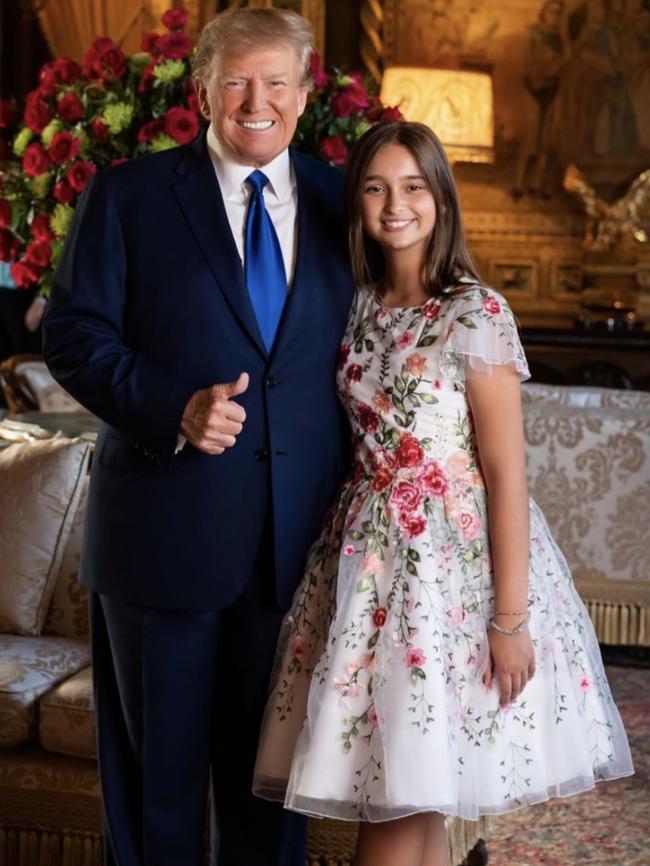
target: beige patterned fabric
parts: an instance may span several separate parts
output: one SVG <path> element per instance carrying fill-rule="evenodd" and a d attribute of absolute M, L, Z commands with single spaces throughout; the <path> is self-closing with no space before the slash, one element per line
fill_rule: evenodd
<path fill-rule="evenodd" d="M 532 383 L 528 382 L 522 385 L 522 400 L 524 404 L 537 403 L 550 403 L 568 406 L 576 408 L 595 407 L 622 409 L 650 409 L 650 392 L 582 386 L 564 386 Z"/>
<path fill-rule="evenodd" d="M 597 633 L 601 641 L 624 643 L 647 643 L 650 639 L 646 627 L 650 579 L 650 394 L 601 389 L 560 389 L 547 386 L 527 386 L 524 393 L 524 416 L 530 492 L 544 512 L 556 540 L 567 559 L 583 597 L 589 600 L 592 615 L 601 625 Z"/>
<path fill-rule="evenodd" d="M 84 477 L 86 473 L 90 444 L 79 439 L 56 438 L 50 440 L 15 444 L 0 451 L 0 502 L 2 506 L 2 523 L 0 527 L 0 632 L 27 635 L 38 635 L 43 627 L 49 603 L 78 504 Z"/>
<path fill-rule="evenodd" d="M 96 757 L 96 736 L 92 679 L 91 667 L 87 667 L 58 685 L 43 697 L 40 702 L 39 737 L 42 745 L 48 750 L 81 757 L 92 758 Z"/>
<path fill-rule="evenodd" d="M 87 475 L 82 482 L 79 503 L 73 520 L 70 534 L 63 554 L 59 574 L 56 581 L 42 633 L 71 637 L 81 637 L 89 634 L 88 605 L 87 588 L 78 582 L 78 577 L 83 530 L 85 518 L 89 479 Z"/>
<path fill-rule="evenodd" d="M 90 651 L 86 640 L 43 636 L 36 638 L 0 634 L 0 746 L 12 746 L 27 742 L 33 737 L 38 699 L 55 685 L 88 665 L 90 661 Z"/>

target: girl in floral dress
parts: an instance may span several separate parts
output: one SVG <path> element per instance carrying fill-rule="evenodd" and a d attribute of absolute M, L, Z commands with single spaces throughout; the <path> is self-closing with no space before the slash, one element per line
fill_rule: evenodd
<path fill-rule="evenodd" d="M 359 286 L 340 356 L 337 382 L 354 434 L 355 464 L 309 556 L 306 572 L 283 627 L 270 699 L 262 730 L 254 783 L 255 792 L 305 814 L 362 821 L 354 866 L 446 866 L 445 814 L 470 819 L 588 790 L 598 781 L 633 773 L 627 740 L 607 683 L 592 625 L 542 514 L 527 494 L 519 382 L 529 374 L 514 318 L 504 298 L 480 282 L 465 245 L 456 192 L 446 156 L 437 138 L 421 124 L 386 122 L 369 129 L 353 151 L 347 178 L 351 258 Z"/>

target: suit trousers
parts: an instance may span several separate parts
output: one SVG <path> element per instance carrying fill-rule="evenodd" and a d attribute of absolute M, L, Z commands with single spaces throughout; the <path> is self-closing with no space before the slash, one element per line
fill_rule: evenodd
<path fill-rule="evenodd" d="M 91 593 L 91 625 L 100 773 L 104 805 L 105 866 L 199 866 L 205 862 L 204 836 L 208 787 L 212 779 L 213 831 L 212 862 L 222 866 L 303 866 L 305 861 L 306 819 L 283 810 L 280 805 L 253 798 L 251 787 L 260 723 L 265 708 L 277 637 L 283 614 L 275 600 L 269 541 L 262 542 L 251 581 L 236 602 L 224 611 L 184 611 L 135 606 L 97 593 Z"/>

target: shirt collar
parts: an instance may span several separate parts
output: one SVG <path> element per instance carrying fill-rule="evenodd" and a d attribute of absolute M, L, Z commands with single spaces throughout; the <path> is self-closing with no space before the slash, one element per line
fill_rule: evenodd
<path fill-rule="evenodd" d="M 256 167 L 242 165 L 229 158 L 225 154 L 222 146 L 210 124 L 207 134 L 207 147 L 215 169 L 224 200 L 239 198 L 243 188 L 248 193 L 248 188 L 244 183 L 247 177 L 254 171 Z M 269 179 L 267 190 L 275 196 L 278 201 L 284 201 L 292 198 L 295 182 L 288 150 L 287 148 L 270 162 L 260 169 Z"/>

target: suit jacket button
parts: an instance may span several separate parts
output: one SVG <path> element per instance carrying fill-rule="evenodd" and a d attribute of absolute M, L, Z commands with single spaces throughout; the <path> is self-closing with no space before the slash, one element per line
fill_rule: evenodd
<path fill-rule="evenodd" d="M 272 376 L 267 378 L 266 382 L 267 388 L 272 389 L 276 387 L 281 384 L 280 380 Z"/>
<path fill-rule="evenodd" d="M 267 449 L 257 449 L 254 455 L 255 459 L 259 462 L 265 462 L 268 458 L 269 455 Z"/>

